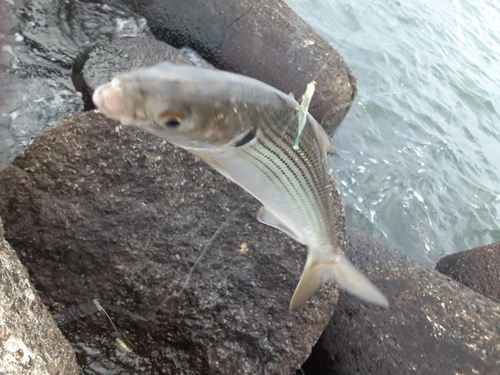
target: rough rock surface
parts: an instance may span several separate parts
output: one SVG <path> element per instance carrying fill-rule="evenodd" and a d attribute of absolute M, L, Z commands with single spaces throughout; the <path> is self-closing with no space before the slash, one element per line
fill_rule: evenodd
<path fill-rule="evenodd" d="M 429 267 L 419 264 L 400 252 L 390 248 L 358 231 L 348 230 L 347 254 L 357 266 L 381 287 L 392 306 L 387 310 L 369 308 L 345 293 L 341 293 L 333 317 L 304 368 L 306 374 L 436 374 L 498 374 L 500 367 L 500 305 L 452 280 Z"/>
<path fill-rule="evenodd" d="M 500 242 L 453 254 L 443 257 L 437 262 L 436 269 L 440 272 L 450 277 L 473 290 L 486 296 L 497 302 L 500 302 Z"/>
<path fill-rule="evenodd" d="M 202 2 L 198 0 L 138 0 L 120 0 L 120 3 L 127 4 L 136 12 L 146 18 L 151 29 L 157 38 L 177 47 L 189 45 L 218 68 L 243 74 L 258 79 L 271 85 L 286 93 L 294 92 L 298 98 L 303 92 L 307 84 L 313 80 L 317 81 L 316 94 L 313 96 L 309 112 L 320 122 L 327 115 L 322 125 L 330 135 L 339 125 L 349 108 L 347 107 L 331 111 L 335 107 L 353 101 L 356 94 L 356 80 L 340 55 L 304 21 L 281 0 L 211 0 Z"/>
<path fill-rule="evenodd" d="M 63 316 L 74 307 L 91 305 L 94 298 L 109 312 L 122 334 L 136 346 L 134 353 L 119 355 L 113 342 L 113 330 L 104 317 L 95 314 L 66 324 L 62 328 L 75 347 L 80 365 L 87 375 L 101 372 L 103 368 L 126 374 L 130 373 L 237 374 L 288 374 L 303 363 L 331 317 L 338 293 L 334 286 L 325 286 L 298 312 L 288 313 L 288 305 L 306 260 L 305 249 L 278 231 L 257 222 L 254 215 L 260 205 L 241 189 L 186 152 L 175 148 L 158 138 L 131 128 L 124 128 L 95 112 L 88 113 L 58 125 L 36 138 L 26 151 L 0 174 L 0 215 L 4 216 L 6 236 L 30 271 L 43 300 Z M 212 235 L 225 224 L 198 264 L 187 287 L 178 295 L 191 268 Z M 339 233 L 345 234 L 341 201 L 335 198 L 339 219 L 336 225 Z"/>
<path fill-rule="evenodd" d="M 111 80 L 116 73 L 130 70 L 137 67 L 154 65 L 160 62 L 168 61 L 177 64 L 184 64 L 193 65 L 188 57 L 175 48 L 165 43 L 149 37 L 130 37 L 116 38 L 97 45 L 90 50 L 87 56 L 83 70 L 83 77 L 87 86 L 92 91 L 98 86 Z"/>
<path fill-rule="evenodd" d="M 76 364 L 74 352 L 69 344 L 60 332 L 51 316 L 41 301 L 36 291 L 30 283 L 28 273 L 19 260 L 15 252 L 3 238 L 3 228 L 2 221 L 0 218 L 0 375 L 75 375 L 79 374 Z"/>

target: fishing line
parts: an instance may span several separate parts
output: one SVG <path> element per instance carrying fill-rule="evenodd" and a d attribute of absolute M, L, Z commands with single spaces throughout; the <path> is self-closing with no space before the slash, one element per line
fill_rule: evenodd
<path fill-rule="evenodd" d="M 77 320 L 84 318 L 97 312 L 102 312 L 111 324 L 116 336 L 115 341 L 125 351 L 130 353 L 135 349 L 134 345 L 126 338 L 122 335 L 107 312 L 102 306 L 97 299 L 93 299 L 93 300 L 82 304 L 65 309 L 62 312 L 52 315 L 52 317 L 58 326 L 64 325 Z"/>
<path fill-rule="evenodd" d="M 338 110 L 349 107 L 353 104 L 361 100 L 365 100 L 373 97 L 390 96 L 388 95 L 403 94 L 408 92 L 417 91 L 421 89 L 419 88 L 411 89 L 397 92 L 385 93 L 373 94 L 366 97 L 362 99 L 357 99 L 334 107 L 327 112 L 325 114 L 321 120 L 320 124 L 322 127 L 327 116 Z M 366 15 L 367 13 L 372 7 L 375 1 L 376 0 L 372 0 L 367 8 L 363 12 L 359 18 L 360 19 L 356 18 L 356 22 L 360 25 L 362 20 Z M 320 75 L 328 65 L 326 61 L 313 77 L 312 80 L 317 82 Z M 345 36 L 342 40 L 337 47 L 333 47 L 337 51 L 342 47 L 344 43 L 347 39 L 354 31 L 352 28 Z"/>
<path fill-rule="evenodd" d="M 124 350 L 128 352 L 132 352 L 135 348 L 133 344 L 127 339 L 123 337 L 122 336 L 112 320 L 105 310 L 100 304 L 96 298 L 92 301 L 99 311 L 103 312 L 108 319 L 112 326 L 117 336 L 115 340 L 116 340 L 117 344 L 121 346 Z"/>
<path fill-rule="evenodd" d="M 118 345 L 128 352 L 132 352 L 135 348 L 133 344 L 128 339 L 124 338 L 106 311 L 100 304 L 97 299 L 93 299 L 91 303 L 82 304 L 72 309 L 68 309 L 62 313 L 54 316 L 54 319 L 59 326 L 81 318 L 96 312 L 102 312 L 107 318 L 111 324 L 116 334 L 116 341 Z M 248 199 L 235 210 L 231 212 L 205 245 L 201 253 L 189 271 L 185 281 L 180 291 L 176 292 L 169 296 L 161 303 L 156 311 L 149 316 L 147 320 L 151 319 L 161 308 L 168 300 L 174 297 L 178 297 L 187 287 L 194 271 L 196 267 L 200 262 L 210 246 L 218 236 L 226 225 L 233 219 L 236 214 L 242 210 L 244 206 L 248 203 Z"/>
<path fill-rule="evenodd" d="M 393 95 L 398 94 L 402 94 L 415 91 L 419 91 L 421 89 L 419 87 L 415 88 L 401 91 L 386 93 L 380 93 L 369 95 L 361 99 L 357 99 L 353 101 L 342 104 L 337 106 L 326 112 L 321 121 L 320 124 L 322 126 L 327 116 L 333 112 L 337 110 L 345 108 L 350 106 L 355 103 L 360 101 L 369 99 L 373 97 L 380 97 Z"/>
<path fill-rule="evenodd" d="M 347 38 L 352 34 L 354 30 L 352 28 L 345 36 L 343 40 L 341 41 L 337 47 L 335 47 L 331 46 L 338 52 L 338 51 L 342 46 Z M 366 14 L 368 10 L 370 10 L 375 0 L 372 0 L 370 4 L 364 11 L 358 21 L 358 19 L 355 20 L 359 23 L 357 24 L 360 25 L 360 21 L 363 19 Z M 327 66 L 327 63 L 325 62 L 322 67 L 318 70 L 316 74 L 313 78 L 312 80 L 317 81 L 317 80 L 319 76 Z"/>
<path fill-rule="evenodd" d="M 248 203 L 248 197 L 240 207 L 230 213 L 225 220 L 216 231 L 209 240 L 204 247 L 201 253 L 191 268 L 181 289 L 179 292 L 175 292 L 171 295 L 166 297 L 166 299 L 160 304 L 158 308 L 153 314 L 153 315 L 157 313 L 162 307 L 166 302 L 172 298 L 177 297 L 186 289 L 194 271 L 196 267 L 199 263 L 207 251 L 209 247 L 212 243 L 218 236 L 221 232 L 224 227 L 232 220 L 237 213 L 241 211 L 244 206 Z"/>
<path fill-rule="evenodd" d="M 356 22 L 357 20 L 359 26 L 361 26 L 360 22 L 364 17 L 366 14 L 368 10 L 370 10 L 375 0 L 372 0 L 369 5 L 364 11 L 359 19 L 356 19 Z M 346 39 L 351 35 L 354 30 L 352 28 L 346 35 L 343 40 L 342 40 L 338 46 L 333 48 L 338 51 L 342 46 Z"/>
<path fill-rule="evenodd" d="M 133 344 L 128 339 L 124 338 L 106 311 L 100 304 L 97 299 L 93 299 L 92 301 L 64 311 L 63 313 L 58 314 L 53 317 L 58 325 L 66 324 L 72 321 L 77 320 L 96 312 L 103 312 L 111 324 L 116 334 L 116 341 L 118 345 L 128 352 L 131 352 L 135 349 Z M 210 246 L 218 236 L 226 225 L 234 218 L 236 214 L 240 212 L 248 202 L 248 197 L 237 209 L 231 212 L 205 245 L 201 253 L 189 271 L 185 281 L 180 291 L 174 293 L 166 298 L 159 306 L 157 310 L 146 319 L 142 320 L 148 320 L 152 318 L 168 300 L 174 297 L 178 297 L 187 287 L 194 271 L 196 267 L 200 262 Z"/>
<path fill-rule="evenodd" d="M 175 295 L 178 296 L 182 293 L 187 286 L 196 266 L 201 260 L 211 244 L 217 237 L 226 224 L 245 206 L 247 202 L 244 202 L 240 207 L 232 212 L 221 225 L 206 244 L 200 255 L 196 261 L 191 268 L 187 276 L 183 286 L 181 290 Z"/>

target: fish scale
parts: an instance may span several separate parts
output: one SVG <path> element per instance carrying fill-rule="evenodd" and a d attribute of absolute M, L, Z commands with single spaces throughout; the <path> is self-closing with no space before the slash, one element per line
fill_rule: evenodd
<path fill-rule="evenodd" d="M 196 155 L 223 175 L 246 190 L 263 204 L 256 217 L 259 221 L 282 231 L 308 247 L 308 257 L 302 274 L 290 304 L 291 311 L 304 304 L 323 283 L 333 280 L 349 292 L 366 301 L 388 308 L 388 302 L 384 295 L 349 262 L 338 244 L 334 224 L 335 220 L 330 191 L 336 188 L 329 173 L 326 154 L 334 152 L 330 140 L 319 124 L 291 97 L 260 81 L 232 73 L 187 66 L 164 64 L 119 74 L 109 83 L 98 88 L 92 97 L 96 106 L 107 115 L 127 125 L 132 125 L 156 135 Z M 299 120 L 307 115 L 305 127 L 299 131 Z M 298 148 L 294 143 L 298 138 Z"/>
<path fill-rule="evenodd" d="M 282 184 L 284 188 L 292 197 L 296 219 L 302 221 L 304 226 L 320 229 L 326 238 L 333 238 L 333 226 L 327 223 L 332 223 L 333 209 L 331 202 L 328 198 L 328 184 L 325 178 L 325 174 L 321 167 L 322 156 L 317 147 L 312 148 L 308 139 L 311 135 L 310 129 L 306 129 L 302 135 L 299 150 L 294 150 L 291 143 L 282 142 L 278 144 L 275 140 L 280 130 L 289 135 L 288 139 L 293 139 L 296 123 L 293 117 L 289 124 L 282 129 L 277 127 L 267 126 L 262 126 L 262 136 L 257 135 L 257 143 L 244 151 L 251 156 L 253 151 L 266 158 L 266 161 L 262 161 L 262 169 L 266 168 L 270 170 L 274 166 L 280 170 L 273 173 Z M 262 148 L 267 149 L 272 155 L 263 155 Z M 290 207 L 290 202 L 286 202 L 284 210 Z M 277 161 L 281 162 L 278 167 Z M 253 158 L 259 160 L 258 156 Z"/>

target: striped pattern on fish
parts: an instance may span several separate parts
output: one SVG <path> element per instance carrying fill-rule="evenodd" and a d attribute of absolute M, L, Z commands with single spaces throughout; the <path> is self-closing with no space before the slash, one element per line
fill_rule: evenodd
<path fill-rule="evenodd" d="M 325 282 L 333 280 L 349 292 L 366 301 L 388 308 L 388 301 L 373 284 L 354 268 L 344 255 L 336 239 L 333 204 L 330 195 L 332 184 L 327 162 L 327 154 L 334 152 L 328 136 L 317 122 L 307 113 L 307 124 L 300 135 L 298 147 L 293 147 L 302 108 L 293 98 L 259 81 L 231 73 L 192 67 L 161 64 L 156 66 L 117 75 L 111 82 L 98 88 L 93 97 L 96 106 L 109 116 L 152 133 L 198 156 L 226 177 L 246 190 L 263 204 L 257 215 L 259 221 L 281 230 L 308 248 L 308 258 L 302 275 L 290 304 L 291 311 L 303 304 Z"/>
<path fill-rule="evenodd" d="M 253 140 L 242 146 L 219 149 L 186 149 L 205 160 L 221 173 L 247 190 L 295 233 L 295 238 L 300 242 L 309 246 L 318 241 L 329 242 L 334 236 L 332 222 L 333 210 L 328 191 L 328 173 L 326 159 L 326 153 L 321 150 L 311 127 L 306 127 L 301 137 L 298 150 L 294 150 L 291 143 L 283 139 L 292 139 L 296 131 L 296 115 L 289 116 L 291 112 L 287 111 L 277 118 L 277 121 L 288 115 L 289 119 L 285 126 L 277 127 L 271 125 L 277 122 L 266 116 L 267 121 L 258 126 Z M 259 183 L 255 184 L 256 176 L 259 176 Z M 212 164 L 209 160 L 215 160 L 218 164 Z"/>

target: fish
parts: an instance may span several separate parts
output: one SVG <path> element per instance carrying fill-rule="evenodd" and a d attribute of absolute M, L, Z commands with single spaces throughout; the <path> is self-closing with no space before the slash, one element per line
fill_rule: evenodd
<path fill-rule="evenodd" d="M 296 132 L 304 115 L 299 103 L 290 95 L 260 81 L 246 76 L 219 70 L 167 63 L 155 65 L 117 74 L 111 81 L 98 87 L 93 94 L 93 102 L 100 111 L 111 118 L 153 134 L 195 155 L 256 198 L 262 205 L 257 214 L 257 219 L 262 223 L 278 229 L 308 248 L 308 254 L 305 266 L 290 303 L 290 311 L 298 309 L 314 294 L 321 285 L 332 280 L 348 292 L 362 300 L 385 308 L 389 307 L 388 300 L 373 283 L 357 270 L 344 254 L 338 242 L 334 227 L 334 210 L 330 192 L 332 184 L 327 158 L 334 150 L 331 140 L 319 123 L 308 112 L 304 128 Z"/>

